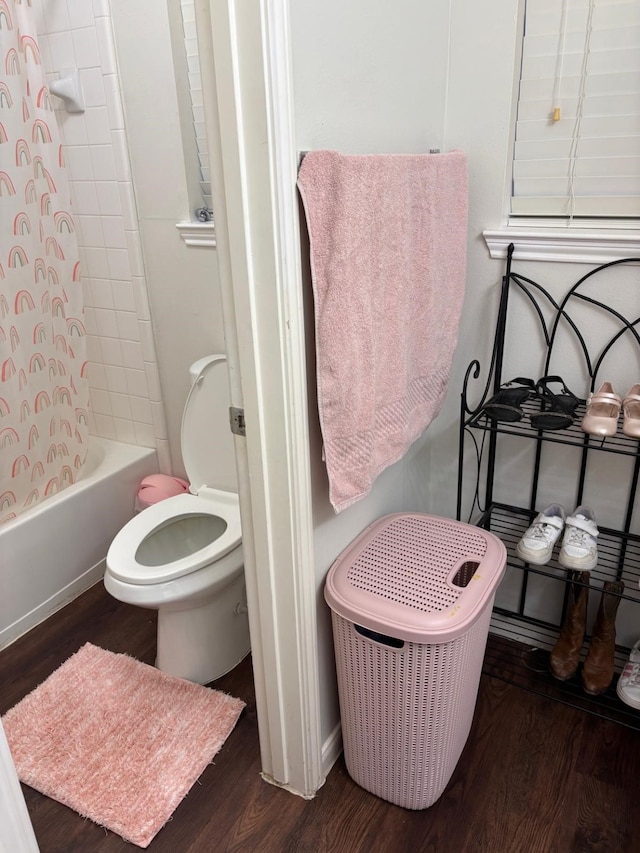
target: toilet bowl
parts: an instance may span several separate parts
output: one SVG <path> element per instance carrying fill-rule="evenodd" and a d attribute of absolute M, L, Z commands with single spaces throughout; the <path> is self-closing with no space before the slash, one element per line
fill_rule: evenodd
<path fill-rule="evenodd" d="M 215 355 L 198 360 L 190 369 L 192 383 L 183 414 L 181 438 L 183 457 L 191 490 L 153 504 L 131 519 L 115 537 L 107 553 L 104 583 L 108 592 L 117 599 L 130 604 L 158 610 L 156 666 L 162 671 L 204 684 L 214 680 L 232 669 L 248 654 L 250 647 L 246 600 L 239 505 L 235 475 L 235 458 L 228 418 L 228 394 L 225 356 Z"/>

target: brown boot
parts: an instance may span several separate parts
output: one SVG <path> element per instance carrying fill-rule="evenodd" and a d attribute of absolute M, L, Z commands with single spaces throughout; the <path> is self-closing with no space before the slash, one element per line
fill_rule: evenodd
<path fill-rule="evenodd" d="M 601 599 L 592 634 L 589 651 L 582 670 L 582 681 L 585 691 L 592 695 L 598 695 L 606 691 L 612 682 L 614 671 L 615 629 L 615 619 L 624 585 L 622 581 L 604 582 Z"/>
<path fill-rule="evenodd" d="M 553 675 L 558 680 L 565 681 L 569 679 L 576 673 L 579 663 L 580 654 L 584 639 L 586 621 L 590 574 L 588 571 L 571 570 L 566 573 L 570 581 L 566 614 L 558 639 L 550 655 L 550 668 Z"/>

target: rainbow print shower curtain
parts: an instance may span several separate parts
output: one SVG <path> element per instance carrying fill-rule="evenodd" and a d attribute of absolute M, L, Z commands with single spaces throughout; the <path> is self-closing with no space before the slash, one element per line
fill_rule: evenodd
<path fill-rule="evenodd" d="M 31 0 L 0 0 L 0 523 L 4 523 L 31 506 L 76 481 L 86 458 L 88 385 L 86 380 L 85 341 L 78 250 L 60 139 L 40 59 Z"/>

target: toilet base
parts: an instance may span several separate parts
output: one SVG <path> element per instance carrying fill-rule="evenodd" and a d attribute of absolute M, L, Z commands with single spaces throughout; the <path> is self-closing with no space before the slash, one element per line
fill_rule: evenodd
<path fill-rule="evenodd" d="M 203 684 L 213 681 L 233 669 L 250 652 L 250 644 L 244 575 L 240 574 L 225 590 L 218 590 L 212 600 L 203 604 L 200 598 L 197 605 L 172 605 L 159 607 L 158 615 L 156 667 L 165 673 Z"/>

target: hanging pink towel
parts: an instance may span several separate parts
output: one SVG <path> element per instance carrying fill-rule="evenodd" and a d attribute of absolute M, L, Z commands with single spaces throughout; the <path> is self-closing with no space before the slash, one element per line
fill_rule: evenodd
<path fill-rule="evenodd" d="M 332 505 L 337 513 L 368 494 L 376 478 L 386 467 L 400 459 L 440 410 L 446 392 L 457 335 L 465 287 L 468 195 L 466 155 L 458 150 L 446 154 L 346 156 L 329 150 L 306 153 L 298 174 L 298 187 L 303 201 L 310 238 L 316 333 L 318 402 Z"/>

